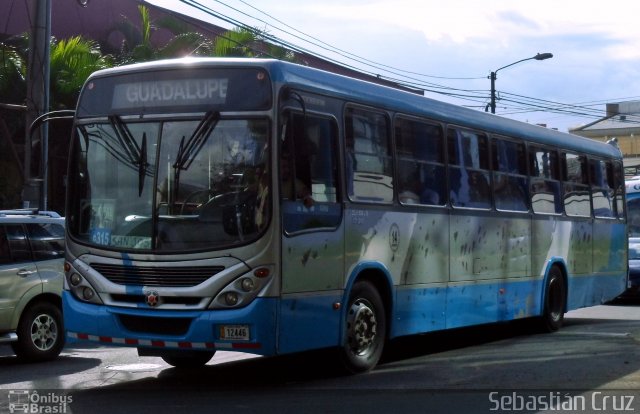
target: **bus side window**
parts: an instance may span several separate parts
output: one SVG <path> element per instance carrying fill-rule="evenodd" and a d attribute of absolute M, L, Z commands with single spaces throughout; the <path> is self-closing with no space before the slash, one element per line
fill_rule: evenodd
<path fill-rule="evenodd" d="M 492 144 L 493 166 L 493 186 L 496 208 L 499 210 L 522 211 L 528 211 L 528 180 L 526 168 L 526 160 L 524 144 L 499 139 L 495 139 Z"/>
<path fill-rule="evenodd" d="M 338 202 L 337 179 L 338 175 L 337 160 L 337 124 L 332 118 L 292 113 L 280 154 L 280 192 L 282 201 L 284 228 L 287 233 L 316 228 L 335 228 L 341 219 L 341 211 Z"/>
<path fill-rule="evenodd" d="M 616 214 L 619 219 L 624 219 L 625 215 L 625 187 L 623 167 L 622 163 L 618 162 L 612 162 L 611 167 L 610 175 L 611 173 L 610 181 L 612 184 L 614 190 L 615 198 Z"/>
<path fill-rule="evenodd" d="M 592 191 L 594 214 L 597 217 L 602 217 L 611 218 L 615 216 L 615 195 L 613 182 L 610 183 L 609 178 L 613 178 L 611 172 L 611 164 L 600 160 L 591 159 L 589 162 Z"/>
<path fill-rule="evenodd" d="M 454 128 L 450 128 L 447 134 L 449 161 L 450 197 L 453 207 L 483 208 L 487 209 L 491 207 L 491 193 L 489 184 L 488 159 L 488 145 L 486 136 L 473 131 Z"/>
<path fill-rule="evenodd" d="M 391 203 L 393 199 L 392 163 L 389 134 L 389 122 L 386 116 L 382 113 L 362 109 L 348 108 L 345 121 L 346 153 L 347 192 L 350 199 L 354 201 L 380 203 Z"/>
<path fill-rule="evenodd" d="M 550 150 L 534 147 L 530 147 L 529 152 L 531 181 L 530 179 L 530 191 L 531 205 L 534 212 L 540 214 L 561 214 L 563 210 L 563 206 L 561 198 L 560 173 L 560 164 L 557 152 Z"/>
<path fill-rule="evenodd" d="M 564 206 L 566 214 L 570 216 L 576 216 L 587 217 L 591 216 L 591 197 L 587 177 L 587 171 L 586 158 L 575 154 L 567 153 L 562 154 L 564 170 L 563 174 L 564 188 Z"/>
<path fill-rule="evenodd" d="M 640 198 L 636 198 L 628 201 L 627 208 L 627 213 L 628 229 L 629 237 L 640 237 Z"/>
<path fill-rule="evenodd" d="M 398 162 L 398 189 L 399 201 L 403 204 L 443 205 L 447 202 L 445 182 L 443 132 L 441 127 L 416 120 L 404 119 L 400 117 L 395 122 L 396 151 Z"/>

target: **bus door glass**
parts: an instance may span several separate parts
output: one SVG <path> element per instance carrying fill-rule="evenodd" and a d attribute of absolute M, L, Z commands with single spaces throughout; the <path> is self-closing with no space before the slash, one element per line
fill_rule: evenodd
<path fill-rule="evenodd" d="M 298 113 L 290 113 L 284 129 L 284 139 L 280 148 L 280 193 L 282 202 L 284 231 L 289 234 L 312 229 L 333 229 L 340 223 L 341 212 L 337 197 L 337 126 L 334 119 Z"/>

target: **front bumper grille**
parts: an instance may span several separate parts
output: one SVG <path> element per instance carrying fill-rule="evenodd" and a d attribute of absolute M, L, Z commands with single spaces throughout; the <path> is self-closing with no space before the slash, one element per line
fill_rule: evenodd
<path fill-rule="evenodd" d="M 195 286 L 204 282 L 216 274 L 224 270 L 224 266 L 203 266 L 181 267 L 160 267 L 128 266 L 108 264 L 95 263 L 90 266 L 114 284 L 133 286 L 164 287 L 190 287 Z"/>

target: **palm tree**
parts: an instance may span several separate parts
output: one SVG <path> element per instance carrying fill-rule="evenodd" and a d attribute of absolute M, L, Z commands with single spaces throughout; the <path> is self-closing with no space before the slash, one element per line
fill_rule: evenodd
<path fill-rule="evenodd" d="M 80 89 L 92 71 L 112 66 L 112 58 L 102 54 L 96 42 L 77 37 L 64 40 L 51 39 L 50 56 L 50 108 L 61 109 L 74 109 Z M 0 114 L 0 146 L 3 154 L 0 158 L 0 168 L 4 173 L 0 180 L 0 208 L 11 208 L 19 206 L 20 196 L 24 180 L 20 159 L 17 149 L 29 144 L 24 137 L 26 130 L 24 112 L 4 111 Z M 22 35 L 0 42 L 0 95 L 3 104 L 25 104 L 27 97 L 27 71 L 29 35 Z M 63 181 L 70 130 L 70 124 L 57 124 L 49 130 L 50 151 L 49 156 L 50 177 L 58 177 L 50 184 L 51 194 L 64 194 Z M 63 211 L 62 196 L 51 198 L 53 210 Z M 34 169 L 40 164 L 37 148 L 33 148 L 31 164 Z"/>
<path fill-rule="evenodd" d="M 119 64 L 123 64 L 186 56 L 210 56 L 212 52 L 213 42 L 205 36 L 199 33 L 189 31 L 185 24 L 175 19 L 167 17 L 152 22 L 147 6 L 139 5 L 138 9 L 140 14 L 141 24 L 139 30 L 134 24 L 127 20 L 119 21 L 110 32 L 118 32 L 123 35 L 124 41 L 117 59 Z M 162 47 L 155 47 L 151 40 L 152 30 L 157 27 L 161 27 L 169 30 L 174 36 Z"/>
<path fill-rule="evenodd" d="M 111 56 L 102 54 L 99 46 L 95 41 L 85 39 L 78 36 L 65 40 L 53 41 L 50 56 L 51 86 L 52 108 L 74 108 L 81 88 L 89 75 L 95 71 L 113 66 L 113 60 Z"/>
<path fill-rule="evenodd" d="M 51 83 L 50 100 L 52 108 L 74 108 L 79 91 L 90 74 L 96 70 L 113 66 L 113 58 L 108 55 L 103 55 L 97 43 L 79 36 L 64 40 L 51 39 L 50 56 L 50 75 Z M 24 104 L 26 97 L 26 83 L 29 37 L 25 34 L 0 43 L 0 93 L 3 103 Z"/>
<path fill-rule="evenodd" d="M 282 60 L 293 61 L 295 57 L 294 52 L 288 49 L 273 44 L 266 41 L 264 34 L 260 30 L 256 29 L 237 28 L 228 31 L 221 35 L 216 40 L 214 52 L 216 56 L 237 57 L 263 57 L 274 58 Z"/>
<path fill-rule="evenodd" d="M 2 103 L 17 104 L 23 104 L 26 96 L 26 65 L 28 49 L 28 36 L 19 36 L 0 42 L 0 96 L 2 96 Z"/>
<path fill-rule="evenodd" d="M 215 42 L 198 32 L 191 31 L 187 24 L 171 17 L 164 17 L 155 21 L 151 20 L 148 8 L 140 4 L 138 8 L 140 15 L 140 29 L 128 20 L 122 20 L 115 25 L 110 32 L 118 32 L 125 38 L 118 56 L 118 63 L 122 64 L 185 56 L 213 56 L 236 57 L 269 57 L 286 60 L 294 60 L 293 51 L 268 43 L 260 30 L 254 29 L 237 28 L 226 32 L 216 38 Z M 174 36 L 163 46 L 159 47 L 153 45 L 151 39 L 152 31 L 156 28 L 168 29 Z"/>

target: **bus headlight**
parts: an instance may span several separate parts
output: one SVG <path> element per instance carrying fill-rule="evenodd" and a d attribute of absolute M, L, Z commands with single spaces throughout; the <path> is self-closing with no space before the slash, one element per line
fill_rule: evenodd
<path fill-rule="evenodd" d="M 82 295 L 84 300 L 89 301 L 91 301 L 95 295 L 95 293 L 93 289 L 89 287 L 85 286 L 82 291 Z"/>
<path fill-rule="evenodd" d="M 241 287 L 243 291 L 247 292 L 251 292 L 255 287 L 255 283 L 252 278 L 246 277 L 241 280 Z"/>
<path fill-rule="evenodd" d="M 77 299 L 83 302 L 87 302 L 95 304 L 104 304 L 94 288 L 87 279 L 70 266 L 69 267 L 65 280 L 65 289 L 68 289 L 73 295 Z"/>
<path fill-rule="evenodd" d="M 76 287 L 82 282 L 82 278 L 79 274 L 74 272 L 69 279 L 69 281 L 72 286 Z"/>
<path fill-rule="evenodd" d="M 273 270 L 271 266 L 262 266 L 249 273 L 242 275 L 225 286 L 214 298 L 209 307 L 213 309 L 227 309 L 233 307 L 238 307 L 245 306 L 251 302 L 254 298 L 258 296 L 265 286 L 272 280 Z"/>
<path fill-rule="evenodd" d="M 238 295 L 236 292 L 228 292 L 224 295 L 225 303 L 229 306 L 236 306 L 239 300 Z"/>

